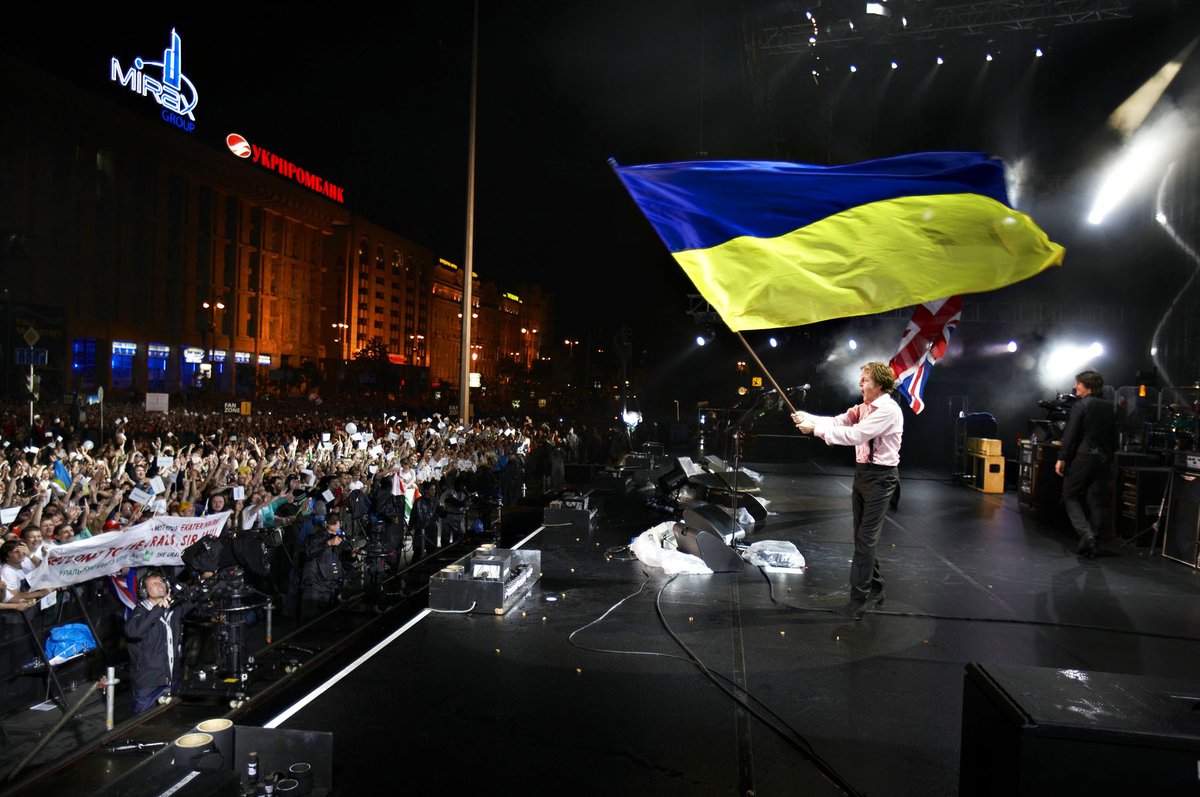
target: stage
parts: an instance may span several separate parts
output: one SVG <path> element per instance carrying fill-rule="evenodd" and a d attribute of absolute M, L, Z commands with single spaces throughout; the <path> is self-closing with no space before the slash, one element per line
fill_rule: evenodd
<path fill-rule="evenodd" d="M 238 724 L 333 732 L 333 791 L 345 794 L 416 789 L 463 795 L 496 788 L 519 794 L 958 795 L 965 667 L 971 662 L 994 667 L 1035 667 L 1180 680 L 1192 679 L 1200 640 L 1197 571 L 1136 546 L 1106 539 L 1095 561 L 1076 556 L 1074 536 L 1062 524 L 1019 507 L 1015 490 L 991 496 L 957 485 L 940 473 L 902 468 L 902 501 L 888 519 L 879 551 L 888 600 L 856 623 L 831 612 L 846 601 L 850 555 L 850 468 L 825 462 L 773 465 L 751 462 L 747 466 L 763 475 L 770 516 L 746 539 L 794 541 L 808 563 L 804 573 L 767 573 L 748 565 L 739 573 L 669 577 L 630 558 L 623 546 L 666 516 L 646 507 L 647 491 L 607 493 L 595 529 L 549 525 L 501 544 L 541 551 L 542 577 L 507 615 L 428 613 L 416 598 L 386 615 L 387 624 L 336 657 L 305 670 L 286 688 L 230 714 Z M 78 773 L 89 772 L 86 791 L 95 792 L 104 755 L 94 755 L 91 762 L 44 779 L 29 790 L 79 793 Z"/>

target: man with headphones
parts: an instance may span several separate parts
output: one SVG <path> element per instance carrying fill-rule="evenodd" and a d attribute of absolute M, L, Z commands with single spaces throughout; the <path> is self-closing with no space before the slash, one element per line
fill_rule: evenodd
<path fill-rule="evenodd" d="M 139 604 L 135 607 L 125 626 L 130 662 L 130 676 L 133 686 L 133 713 L 137 714 L 149 708 L 179 685 L 182 673 L 182 624 L 184 616 L 193 609 L 193 602 L 189 600 L 174 602 L 164 572 L 155 568 L 149 568 L 142 573 L 138 585 Z"/>

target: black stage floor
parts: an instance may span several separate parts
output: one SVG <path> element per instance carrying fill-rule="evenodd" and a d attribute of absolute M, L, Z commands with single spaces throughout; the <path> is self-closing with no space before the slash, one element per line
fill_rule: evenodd
<path fill-rule="evenodd" d="M 1196 570 L 1109 539 L 1097 560 L 1079 558 L 1070 531 L 1019 508 L 1015 492 L 986 496 L 933 474 L 904 469 L 902 504 L 887 520 L 880 551 L 888 598 L 884 607 L 853 623 L 828 612 L 848 599 L 850 468 L 815 464 L 748 464 L 764 476 L 763 492 L 772 514 L 747 540 L 794 541 L 808 562 L 804 574 L 765 573 L 748 565 L 740 574 L 666 576 L 611 550 L 662 519 L 644 508 L 645 494 L 611 495 L 595 531 L 541 527 L 522 547 L 541 551 L 543 576 L 530 594 L 505 616 L 420 613 L 402 633 L 367 657 L 360 648 L 315 667 L 289 691 L 243 708 L 237 723 L 333 732 L 334 790 L 342 795 L 438 789 L 441 793 L 728 795 L 834 795 L 848 792 L 875 795 L 957 795 L 965 665 L 1047 667 L 1194 681 L 1200 643 Z M 291 707 L 319 686 L 326 689 L 297 709 Z"/>

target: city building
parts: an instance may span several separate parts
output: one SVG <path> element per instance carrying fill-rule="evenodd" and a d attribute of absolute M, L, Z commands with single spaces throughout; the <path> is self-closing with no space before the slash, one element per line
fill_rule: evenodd
<path fill-rule="evenodd" d="M 337 184 L 286 158 L 287 142 L 251 142 L 230 130 L 222 150 L 189 135 L 186 114 L 170 112 L 143 96 L 144 114 L 17 61 L 5 60 L 0 75 L 7 124 L 0 129 L 0 217 L 4 350 L 45 350 L 44 363 L 31 351 L 43 395 L 94 394 L 99 387 L 117 396 L 208 390 L 217 394 L 251 396 L 261 391 L 340 389 L 357 352 L 381 341 L 405 388 L 440 389 L 439 398 L 450 399 L 458 383 L 461 342 L 461 270 L 428 249 L 350 211 L 344 199 L 354 188 Z M 482 373 L 481 390 L 496 389 L 501 361 L 533 366 L 539 333 L 548 325 L 549 299 L 535 288 L 522 288 L 525 297 L 476 281 L 472 372 Z M 12 397 L 23 390 L 26 367 L 4 356 L 3 391 Z M 113 58 L 114 94 L 150 77 L 123 65 Z"/>

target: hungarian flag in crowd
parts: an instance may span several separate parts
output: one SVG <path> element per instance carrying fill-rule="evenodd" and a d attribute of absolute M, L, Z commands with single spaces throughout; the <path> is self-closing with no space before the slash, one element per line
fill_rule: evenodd
<path fill-rule="evenodd" d="M 917 306 L 903 333 L 899 349 L 890 362 L 897 389 L 908 402 L 914 413 L 920 414 L 924 408 L 923 391 L 931 367 L 945 354 L 951 334 L 961 319 L 962 297 L 957 295 Z"/>
<path fill-rule="evenodd" d="M 403 472 L 399 471 L 393 473 L 392 496 L 404 496 L 404 515 L 406 523 L 410 518 L 415 502 L 421 496 L 417 484 L 415 471 L 409 470 Z"/>
<path fill-rule="evenodd" d="M 1002 162 L 980 153 L 918 153 L 838 167 L 781 162 L 707 161 L 612 167 L 697 289 L 733 331 L 787 327 L 915 305 L 953 295 L 992 290 L 1020 281 L 1062 262 L 1064 252 L 1029 217 L 1009 207 Z"/>

